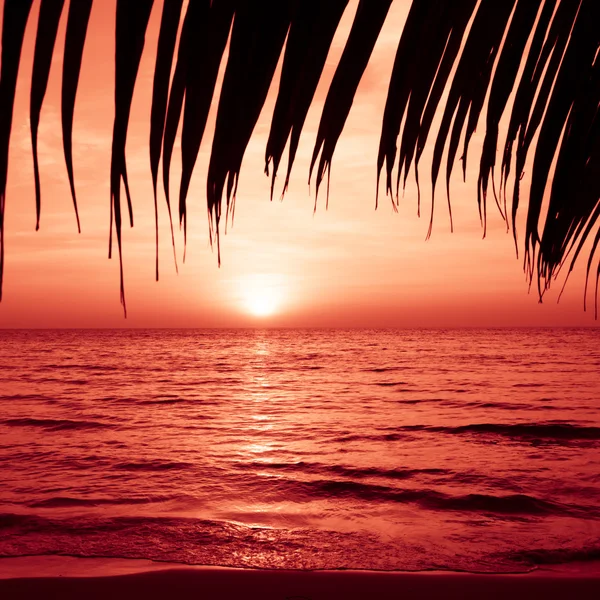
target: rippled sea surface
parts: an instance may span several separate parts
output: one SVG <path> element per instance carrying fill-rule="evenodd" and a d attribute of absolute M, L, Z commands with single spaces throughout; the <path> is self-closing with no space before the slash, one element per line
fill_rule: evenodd
<path fill-rule="evenodd" d="M 600 330 L 530 330 L 383 331 L 361 330 L 232 330 L 0 331 L 0 556 L 43 554 L 130 557 L 198 564 L 284 568 L 444 569 L 482 571 L 525 571 L 538 566 L 600 560 Z"/>

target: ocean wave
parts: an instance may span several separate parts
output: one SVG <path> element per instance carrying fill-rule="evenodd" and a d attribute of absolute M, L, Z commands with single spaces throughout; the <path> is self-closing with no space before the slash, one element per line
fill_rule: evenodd
<path fill-rule="evenodd" d="M 55 371 L 56 369 L 67 370 L 98 371 L 118 371 L 122 370 L 122 366 L 112 365 L 88 364 L 82 364 L 70 363 L 65 362 L 65 363 L 41 365 L 37 370 L 44 371 Z"/>
<path fill-rule="evenodd" d="M 545 383 L 537 382 L 521 382 L 513 384 L 513 387 L 518 388 L 531 388 L 544 387 Z M 526 366 L 527 363 L 519 363 L 523 366 Z"/>
<path fill-rule="evenodd" d="M 508 553 L 502 556 L 512 561 L 532 565 L 555 565 L 576 562 L 591 562 L 600 561 L 600 546 L 589 546 L 591 547 L 573 548 L 533 549 L 523 550 Z"/>
<path fill-rule="evenodd" d="M 391 479 L 406 479 L 421 475 L 437 475 L 449 472 L 444 469 L 428 468 L 430 469 L 405 469 L 399 468 L 389 469 L 373 467 L 352 467 L 341 465 L 333 465 L 325 467 L 326 471 L 333 473 L 350 477 L 362 478 L 373 477 L 379 477 Z"/>
<path fill-rule="evenodd" d="M 325 479 L 306 481 L 291 479 L 279 479 L 276 484 L 277 491 L 285 493 L 286 498 L 301 501 L 309 501 L 316 498 L 356 499 L 372 502 L 383 502 L 415 504 L 422 508 L 437 511 L 449 511 L 510 516 L 540 516 L 585 514 L 587 518 L 600 518 L 600 510 L 593 507 L 559 503 L 525 494 L 513 494 L 499 495 L 476 493 L 461 495 L 451 495 L 431 489 L 402 489 L 389 486 L 355 481 Z"/>
<path fill-rule="evenodd" d="M 427 489 L 397 489 L 385 486 L 375 485 L 346 481 L 317 481 L 315 482 L 303 482 L 301 486 L 308 486 L 311 493 L 351 497 L 374 501 L 387 501 L 403 503 L 414 503 L 424 508 L 439 510 L 462 511 L 466 512 L 531 515 L 558 514 L 571 511 L 569 507 L 564 506 L 523 494 L 515 494 L 500 496 L 481 494 L 470 494 L 459 496 L 453 496 Z"/>
<path fill-rule="evenodd" d="M 114 469 L 128 471 L 148 471 L 152 472 L 156 471 L 175 470 L 184 470 L 193 467 L 193 464 L 186 462 L 174 461 L 151 460 L 153 461 L 143 461 L 114 464 Z"/>
<path fill-rule="evenodd" d="M 58 383 L 61 385 L 73 385 L 82 386 L 87 385 L 91 382 L 87 379 L 80 378 L 70 379 L 62 377 L 40 377 L 35 376 L 31 377 L 27 377 L 24 379 L 31 383 L 40 384 Z"/>
<path fill-rule="evenodd" d="M 124 516 L 119 517 L 71 516 L 64 518 L 0 515 L 0 528 L 3 522 L 8 526 L 0 537 L 0 557 L 34 555 L 66 555 L 147 559 L 190 564 L 238 567 L 304 569 L 365 568 L 391 569 L 397 567 L 397 560 L 390 551 L 383 553 L 380 538 L 360 532 L 347 533 L 323 529 L 300 528 L 296 529 L 264 527 L 227 521 L 177 517 Z M 409 559 L 408 568 L 418 567 L 420 563 Z"/>
<path fill-rule="evenodd" d="M 383 478 L 397 480 L 402 480 L 424 475 L 437 475 L 450 473 L 446 470 L 433 468 L 427 469 L 407 469 L 397 468 L 389 469 L 374 467 L 354 467 L 342 465 L 328 465 L 320 463 L 302 461 L 291 463 L 273 463 L 255 461 L 238 465 L 244 469 L 248 469 L 253 471 L 260 470 L 274 470 L 280 472 L 319 474 L 332 474 L 355 478 Z"/>
<path fill-rule="evenodd" d="M 33 516 L 20 514 L 11 513 L 0 513 L 0 530 L 21 525 L 30 522 Z M 34 516 L 33 519 L 37 519 Z"/>
<path fill-rule="evenodd" d="M 165 405 L 184 404 L 188 402 L 187 400 L 180 398 L 161 398 L 163 399 L 141 400 L 136 402 L 136 404 L 141 405 Z"/>
<path fill-rule="evenodd" d="M 409 439 L 415 437 L 405 433 L 391 433 L 387 434 L 347 434 L 336 437 L 331 441 L 345 443 L 359 441 L 396 441 Z"/>
<path fill-rule="evenodd" d="M 564 408 L 545 404 L 538 404 L 530 403 L 530 404 L 514 402 L 489 402 L 473 402 L 462 405 L 468 408 L 473 408 L 488 409 L 514 411 L 516 410 L 525 411 L 537 411 L 560 410 Z"/>
<path fill-rule="evenodd" d="M 429 433 L 451 435 L 488 435 L 505 437 L 520 440 L 561 441 L 566 442 L 589 441 L 600 440 L 600 427 L 575 425 L 566 423 L 527 423 L 513 424 L 491 423 L 480 423 L 456 426 L 407 425 L 398 427 L 387 427 L 379 430 L 386 433 L 372 434 L 347 434 L 335 437 L 332 441 L 339 442 L 368 441 L 394 441 L 414 439 L 414 434 L 421 433 Z"/>
<path fill-rule="evenodd" d="M 96 421 L 79 420 L 59 419 L 17 418 L 1 420 L 0 423 L 1 424 L 11 427 L 37 427 L 53 431 L 77 430 L 94 429 L 113 428 L 114 425 Z"/>
<path fill-rule="evenodd" d="M 136 505 L 158 503 L 182 498 L 182 496 L 163 496 L 157 495 L 152 496 L 109 498 L 79 498 L 64 496 L 59 496 L 31 502 L 25 504 L 30 508 L 58 508 L 81 507 L 92 507 L 108 505 Z"/>
<path fill-rule="evenodd" d="M 193 519 L 162 517 L 142 516 L 123 516 L 103 517 L 94 515 L 86 516 L 71 516 L 67 518 L 18 513 L 0 513 L 0 530 L 15 529 L 22 533 L 32 533 L 41 534 L 46 532 L 68 534 L 73 532 L 98 533 L 108 533 L 112 531 L 121 531 L 130 527 L 151 526 L 157 524 L 169 525 L 178 522 L 197 521 Z M 200 525 L 206 522 L 197 520 Z"/>
<path fill-rule="evenodd" d="M 166 397 L 160 398 L 142 400 L 136 400 L 134 404 L 143 406 L 160 405 L 170 405 L 183 404 L 181 405 L 190 404 L 200 406 L 218 405 L 219 403 L 215 401 L 211 401 L 203 399 L 194 399 L 178 397 L 174 398 Z"/>
<path fill-rule="evenodd" d="M 345 533 L 326 529 L 261 527 L 228 521 L 165 516 L 121 516 L 117 517 L 73 516 L 57 518 L 9 513 L 0 515 L 0 557 L 57 555 L 62 556 L 132 558 L 188 564 L 242 567 L 310 569 L 368 569 L 400 571 L 435 570 L 478 572 L 527 572 L 539 566 L 599 560 L 600 549 L 597 545 L 557 549 L 515 548 L 508 539 L 506 544 L 486 546 L 484 538 L 469 554 L 452 550 L 440 553 L 437 548 L 430 553 L 425 553 L 420 540 L 415 544 L 406 539 L 389 541 L 363 532 Z"/>
<path fill-rule="evenodd" d="M 13 401 L 24 400 L 49 401 L 53 399 L 43 394 L 11 394 L 9 395 L 0 395 L 0 401 Z"/>
<path fill-rule="evenodd" d="M 490 423 L 481 423 L 452 427 L 431 426 L 433 427 L 417 425 L 400 428 L 405 431 L 430 431 L 434 433 L 459 434 L 491 434 L 514 438 L 540 438 L 562 440 L 600 440 L 600 427 L 586 426 L 580 426 L 567 423 L 524 423 L 512 424 Z"/>
<path fill-rule="evenodd" d="M 526 494 L 512 494 L 501 496 L 497 495 L 473 493 L 461 496 L 436 497 L 426 499 L 425 503 L 437 508 L 461 511 L 502 514 L 507 515 L 534 515 L 569 514 L 580 509 L 580 507 L 574 507 L 540 499 Z"/>

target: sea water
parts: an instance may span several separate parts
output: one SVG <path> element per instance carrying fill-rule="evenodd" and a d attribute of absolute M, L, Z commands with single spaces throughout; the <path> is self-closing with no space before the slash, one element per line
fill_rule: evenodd
<path fill-rule="evenodd" d="M 501 329 L 497 330 L 96 330 L 0 331 L 0 556 L 59 555 L 140 558 L 193 564 L 272 568 L 333 568 L 411 570 L 526 571 L 541 565 L 563 565 L 600 559 L 600 330 Z"/>

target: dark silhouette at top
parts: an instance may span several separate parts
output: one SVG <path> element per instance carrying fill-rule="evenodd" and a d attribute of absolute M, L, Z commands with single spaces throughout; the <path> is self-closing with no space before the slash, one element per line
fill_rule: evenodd
<path fill-rule="evenodd" d="M 480 0 L 413 0 L 399 43 L 388 91 L 377 163 L 378 178 L 385 166 L 385 187 L 394 204 L 413 164 L 418 184 L 420 160 L 436 113 L 442 114 L 441 126 L 435 138 L 431 178 L 435 190 L 446 148 L 446 192 L 450 206 L 449 179 L 458 156 L 465 175 L 469 144 L 487 99 L 486 134 L 480 158 L 477 198 L 484 231 L 490 181 L 495 202 L 517 239 L 515 221 L 520 198 L 520 182 L 530 149 L 534 154 L 524 245 L 526 271 L 531 281 L 537 275 L 540 298 L 566 262 L 570 273 L 587 239 L 593 240 L 587 267 L 588 279 L 600 238 L 597 225 L 600 214 L 600 2 L 596 0 Z M 212 230 L 218 245 L 223 195 L 232 216 L 243 155 L 264 103 L 280 56 L 285 45 L 283 69 L 266 151 L 266 174 L 272 162 L 271 197 L 287 139 L 291 138 L 288 165 L 282 193 L 287 189 L 301 131 L 347 0 L 190 0 L 184 17 L 182 0 L 164 0 L 156 61 L 151 114 L 150 162 L 156 202 L 159 163 L 162 149 L 164 188 L 170 213 L 169 170 L 178 124 L 183 119 L 179 221 L 186 232 L 186 196 L 205 128 L 221 60 L 231 31 L 230 51 L 220 98 L 207 182 L 207 207 Z M 360 0 L 352 28 L 325 102 L 310 167 L 310 179 L 315 168 L 317 195 L 323 179 L 329 176 L 333 154 L 392 0 Z M 127 178 L 125 146 L 132 97 L 153 0 L 117 0 L 115 110 L 111 171 L 111 213 L 121 254 L 121 217 L 120 184 L 124 183 L 131 226 L 134 220 Z M 5 0 L 0 89 L 0 294 L 3 263 L 3 227 L 9 143 L 16 82 L 23 38 L 32 0 Z M 63 70 L 62 120 L 65 157 L 77 216 L 71 138 L 75 97 L 92 0 L 70 0 Z M 41 202 L 37 156 L 37 129 L 64 0 L 41 0 L 31 87 L 31 123 L 38 226 Z M 507 137 L 499 142 L 499 124 L 513 94 Z M 514 187 L 509 219 L 507 203 L 507 181 L 513 172 Z M 171 81 L 177 33 L 183 16 L 182 33 Z M 550 188 L 548 212 L 543 218 L 544 190 Z M 400 138 L 396 182 L 391 181 Z M 442 94 L 449 87 L 448 100 L 440 107 Z M 125 304 L 121 265 L 121 301 Z M 600 268 L 596 269 L 596 304 Z M 464 148 L 458 147 L 464 131 Z"/>

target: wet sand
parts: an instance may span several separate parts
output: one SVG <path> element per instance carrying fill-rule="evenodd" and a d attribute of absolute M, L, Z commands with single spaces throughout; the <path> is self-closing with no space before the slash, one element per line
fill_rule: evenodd
<path fill-rule="evenodd" d="M 444 598 L 449 599 L 529 599 L 600 598 L 600 571 L 593 570 L 565 572 L 538 571 L 526 574 L 476 574 L 432 572 L 424 573 L 356 571 L 299 571 L 236 569 L 205 567 L 185 567 L 139 561 L 49 558 L 41 559 L 0 559 L 0 597 L 4 600 L 72 599 L 107 600 L 141 598 L 145 600 L 201 598 L 227 600 L 331 600 Z"/>

